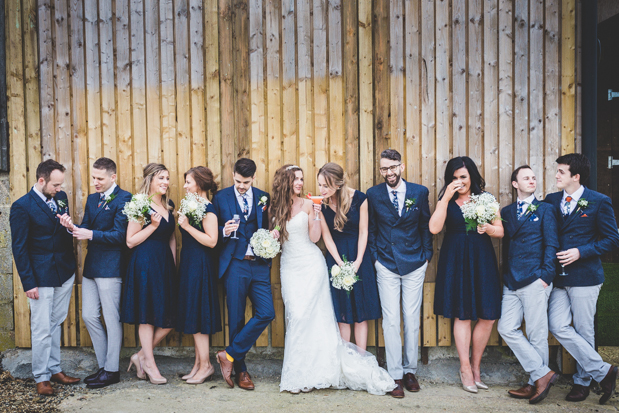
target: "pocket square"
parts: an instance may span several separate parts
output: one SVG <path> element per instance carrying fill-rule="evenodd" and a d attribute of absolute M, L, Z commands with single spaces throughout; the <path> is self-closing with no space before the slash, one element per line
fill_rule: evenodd
<path fill-rule="evenodd" d="M 106 206 L 104 210 L 110 210 L 109 206 Z"/>
<path fill-rule="evenodd" d="M 582 214 L 581 217 L 584 218 L 588 217 L 587 214 Z"/>
<path fill-rule="evenodd" d="M 534 222 L 539 221 L 539 217 L 537 215 L 533 214 L 529 217 L 528 221 Z"/>

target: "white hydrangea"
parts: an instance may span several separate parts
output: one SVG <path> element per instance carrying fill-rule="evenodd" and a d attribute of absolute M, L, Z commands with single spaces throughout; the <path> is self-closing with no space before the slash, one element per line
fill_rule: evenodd
<path fill-rule="evenodd" d="M 258 229 L 252 236 L 250 240 L 250 244 L 255 255 L 262 258 L 269 259 L 273 258 L 280 252 L 281 248 L 279 241 L 275 239 L 269 231 L 265 229 Z"/>
<path fill-rule="evenodd" d="M 202 221 L 206 213 L 206 205 L 208 201 L 196 193 L 187 193 L 185 197 L 181 200 L 179 209 L 178 213 L 187 217 L 190 223 L 198 227 L 198 228 L 202 228 Z"/>
<path fill-rule="evenodd" d="M 491 223 L 498 218 L 498 213 L 500 206 L 495 197 L 490 192 L 484 192 L 479 195 L 471 195 L 470 200 L 464 203 L 461 207 L 461 209 L 467 225 L 466 228 L 467 232 L 476 229 L 477 226 L 487 223 Z"/>
<path fill-rule="evenodd" d="M 150 205 L 152 197 L 149 197 L 145 194 L 135 194 L 130 201 L 126 203 L 123 209 L 122 213 L 125 214 L 130 222 L 135 222 L 141 225 L 147 225 L 150 221 Z"/>

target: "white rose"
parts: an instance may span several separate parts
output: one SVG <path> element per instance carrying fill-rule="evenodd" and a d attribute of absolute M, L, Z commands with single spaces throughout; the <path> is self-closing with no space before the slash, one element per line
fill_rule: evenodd
<path fill-rule="evenodd" d="M 486 210 L 486 208 L 482 205 L 480 205 L 475 208 L 475 209 L 477 216 L 481 216 L 485 214 Z"/>
<path fill-rule="evenodd" d="M 265 239 L 266 240 L 263 240 L 261 244 L 263 246 L 261 247 L 267 248 L 271 245 L 270 244 L 269 240 Z"/>
<path fill-rule="evenodd" d="M 192 200 L 193 201 L 188 202 L 187 206 L 189 211 L 195 211 L 198 207 L 198 206 L 197 202 Z"/>
<path fill-rule="evenodd" d="M 339 266 L 335 265 L 334 265 L 331 270 L 331 272 L 332 276 L 336 277 L 340 274 L 341 270 Z"/>
<path fill-rule="evenodd" d="M 343 278 L 343 284 L 348 287 L 353 285 L 355 282 L 355 281 L 354 277 L 349 275 Z"/>

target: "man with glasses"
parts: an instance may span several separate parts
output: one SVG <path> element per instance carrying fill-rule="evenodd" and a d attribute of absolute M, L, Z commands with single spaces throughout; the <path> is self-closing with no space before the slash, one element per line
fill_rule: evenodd
<path fill-rule="evenodd" d="M 428 226 L 430 215 L 428 196 L 429 192 L 426 187 L 404 181 L 400 176 L 405 167 L 401 160 L 401 156 L 396 150 L 388 149 L 381 153 L 380 166 L 379 170 L 385 182 L 369 189 L 367 193 L 369 205 L 369 247 L 377 272 L 377 280 L 383 316 L 383 325 L 388 372 L 398 385 L 390 394 L 396 398 L 404 397 L 403 387 L 412 392 L 420 391 L 420 387 L 415 375 L 417 366 L 420 314 L 426 268 L 433 254 L 432 236 Z M 404 318 L 404 360 L 402 360 L 402 348 L 400 332 L 400 311 Z"/>

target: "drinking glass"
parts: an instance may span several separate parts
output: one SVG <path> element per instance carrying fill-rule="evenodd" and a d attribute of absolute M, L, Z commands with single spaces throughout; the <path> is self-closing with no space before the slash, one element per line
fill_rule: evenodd
<path fill-rule="evenodd" d="M 311 196 L 310 198 L 314 204 L 321 205 L 324 198 L 323 196 Z M 314 221 L 321 221 L 321 219 L 319 217 L 318 213 L 315 213 L 315 217 Z"/>
<path fill-rule="evenodd" d="M 240 217 L 238 214 L 234 214 L 233 217 L 234 224 L 237 225 L 237 229 L 238 229 L 238 225 L 240 224 Z M 231 239 L 239 239 L 237 236 L 237 230 L 236 231 L 235 229 L 233 236 L 232 235 Z"/>

